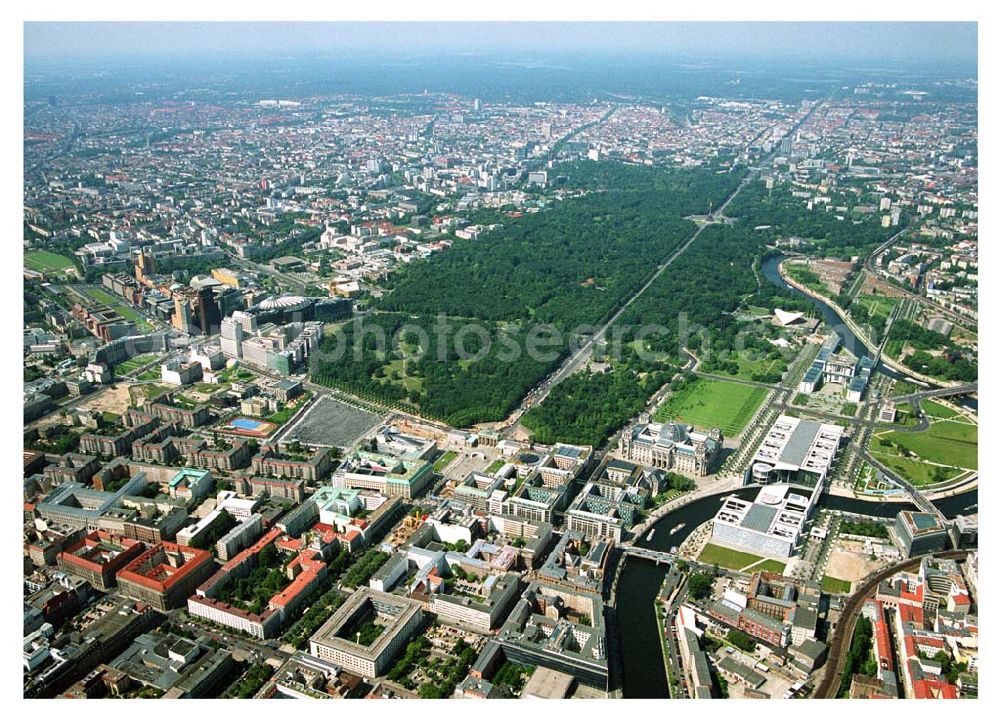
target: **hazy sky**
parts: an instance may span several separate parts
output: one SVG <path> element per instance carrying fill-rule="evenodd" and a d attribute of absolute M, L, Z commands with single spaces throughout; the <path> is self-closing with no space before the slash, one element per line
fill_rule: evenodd
<path fill-rule="evenodd" d="M 25 59 L 91 56 L 184 56 L 315 51 L 387 54 L 402 52 L 536 52 L 573 50 L 656 52 L 674 55 L 753 57 L 781 55 L 821 58 L 853 59 L 859 62 L 942 62 L 975 65 L 977 56 L 977 28 L 975 23 L 902 23 L 844 22 L 734 23 L 327 23 L 93 22 L 87 23 L 29 22 L 24 25 Z"/>

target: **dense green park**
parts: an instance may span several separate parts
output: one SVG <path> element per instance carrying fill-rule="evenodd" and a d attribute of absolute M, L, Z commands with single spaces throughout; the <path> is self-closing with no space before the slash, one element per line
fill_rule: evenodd
<path fill-rule="evenodd" d="M 381 309 L 411 313 L 441 313 L 464 318 L 550 323 L 567 330 L 581 324 L 598 324 L 647 279 L 658 265 L 696 229 L 684 216 L 702 212 L 710 205 L 720 203 L 735 187 L 739 176 L 698 170 L 635 168 L 612 164 L 568 164 L 549 173 L 564 173 L 569 187 L 588 190 L 587 194 L 569 198 L 517 219 L 505 219 L 501 227 L 477 240 L 457 239 L 449 251 L 406 266 L 389 280 L 393 291 L 379 303 Z"/>
<path fill-rule="evenodd" d="M 551 172 L 563 178 L 562 189 L 576 196 L 547 203 L 540 211 L 516 218 L 502 217 L 502 225 L 478 240 L 455 239 L 451 250 L 408 265 L 390 277 L 386 284 L 390 291 L 364 320 L 364 332 L 346 324 L 339 339 L 325 338 L 322 349 L 329 353 L 345 342 L 352 352 L 336 360 L 317 355 L 311 370 L 315 381 L 460 426 L 504 419 L 528 392 L 566 357 L 579 324 L 596 326 L 613 313 L 696 228 L 685 217 L 719 203 L 735 188 L 740 176 L 712 171 L 629 167 L 616 164 L 564 164 Z M 611 408 L 600 405 L 591 419 L 563 425 L 568 415 L 576 416 L 575 405 L 553 401 L 546 413 L 527 418 L 539 442 L 564 430 L 566 441 L 599 441 L 640 408 L 674 368 L 666 360 L 651 367 L 624 361 L 610 376 L 574 381 L 578 393 L 601 387 L 601 396 Z M 454 334 L 466 323 L 480 327 L 490 341 L 473 330 L 463 335 L 461 355 Z M 443 313 L 453 330 L 444 341 L 432 330 Z M 429 333 L 426 341 L 403 326 L 416 325 Z M 400 340 L 379 348 L 374 337 Z M 532 342 L 543 354 L 526 353 Z"/>
<path fill-rule="evenodd" d="M 475 240 L 454 239 L 452 249 L 405 266 L 386 280 L 387 293 L 364 320 L 391 335 L 407 322 L 429 328 L 441 313 L 453 324 L 476 323 L 494 340 L 504 335 L 522 350 L 530 326 L 546 323 L 563 332 L 542 361 L 523 353 L 512 360 L 501 355 L 507 344 L 494 343 L 474 360 L 459 358 L 452 343 L 443 351 L 432 334 L 426 350 L 413 337 L 381 351 L 366 339 L 358 356 L 332 361 L 317 360 L 311 370 L 316 381 L 459 426 L 504 419 L 532 387 L 559 365 L 569 351 L 569 331 L 581 324 L 600 325 L 648 280 L 655 270 L 696 228 L 686 217 L 717 207 L 735 188 L 743 173 L 708 168 L 689 170 L 632 167 L 611 163 L 574 163 L 549 169 L 558 192 L 571 196 L 560 200 L 544 198 L 538 211 L 515 218 L 495 211 L 487 215 L 498 227 Z M 768 191 L 760 181 L 749 184 L 724 212 L 731 223 L 706 225 L 691 249 L 682 254 L 620 315 L 618 341 L 604 370 L 583 369 L 553 388 L 544 402 L 522 418 L 536 440 L 599 444 L 642 409 L 685 361 L 684 349 L 691 349 L 711 371 L 740 378 L 776 383 L 786 367 L 786 360 L 767 347 L 764 329 L 752 335 L 752 344 L 761 347 L 756 362 L 734 355 L 746 342 L 745 326 L 735 313 L 742 308 L 802 310 L 808 303 L 761 279 L 758 265 L 776 239 L 793 235 L 804 239 L 805 249 L 837 257 L 856 255 L 885 240 L 887 232 L 877 222 L 809 211 L 787 192 Z M 763 389 L 718 382 L 675 392 L 660 414 L 700 426 L 718 426 L 730 435 L 740 432 L 765 397 Z M 640 342 L 646 354 L 637 354 L 637 332 L 643 325 L 658 326 Z M 478 335 L 466 336 L 466 350 L 478 351 Z"/>

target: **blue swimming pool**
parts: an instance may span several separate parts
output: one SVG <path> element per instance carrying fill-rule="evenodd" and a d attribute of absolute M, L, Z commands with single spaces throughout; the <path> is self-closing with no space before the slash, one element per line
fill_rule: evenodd
<path fill-rule="evenodd" d="M 267 423 L 257 420 L 242 418 L 236 418 L 230 421 L 230 426 L 237 429 L 248 431 L 256 431 Z"/>

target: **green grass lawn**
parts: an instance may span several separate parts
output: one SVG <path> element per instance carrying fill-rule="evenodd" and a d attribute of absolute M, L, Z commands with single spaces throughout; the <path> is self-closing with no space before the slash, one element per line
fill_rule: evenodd
<path fill-rule="evenodd" d="M 175 393 L 173 396 L 173 406 L 183 409 L 194 409 L 201 405 L 201 403 L 189 397 Z"/>
<path fill-rule="evenodd" d="M 887 316 L 892 310 L 895 305 L 895 301 L 892 298 L 878 295 L 859 295 L 855 298 L 854 303 L 864 307 L 872 314 Z"/>
<path fill-rule="evenodd" d="M 932 424 L 927 430 L 920 432 L 892 432 L 885 435 L 888 439 L 920 456 L 924 460 L 948 466 L 978 469 L 978 425 L 956 421 L 939 421 Z"/>
<path fill-rule="evenodd" d="M 116 303 L 118 299 L 103 288 L 97 287 L 93 287 L 91 288 L 81 289 L 83 294 L 100 303 L 111 305 Z"/>
<path fill-rule="evenodd" d="M 134 385 L 129 388 L 130 403 L 134 406 L 136 406 L 138 398 L 142 397 L 148 400 L 162 393 L 171 389 L 169 386 L 154 384 L 140 384 Z M 157 371 L 157 378 L 159 378 L 159 371 Z"/>
<path fill-rule="evenodd" d="M 280 426 L 285 424 L 289 421 L 299 412 L 312 396 L 312 392 L 306 391 L 291 404 L 286 405 L 280 410 L 268 417 L 266 420 Z M 218 386 L 212 385 L 212 392 Z"/>
<path fill-rule="evenodd" d="M 953 419 L 962 416 L 961 413 L 942 404 L 927 399 L 922 401 L 921 406 L 927 416 L 943 419 Z"/>
<path fill-rule="evenodd" d="M 439 472 L 442 470 L 456 458 L 458 452 L 450 451 L 446 451 L 437 459 L 433 465 L 434 472 Z"/>
<path fill-rule="evenodd" d="M 487 466 L 483 472 L 483 474 L 489 475 L 496 472 L 505 464 L 505 460 L 501 459 L 497 459 L 492 462 L 489 466 Z"/>
<path fill-rule="evenodd" d="M 126 375 L 154 361 L 159 355 L 155 353 L 139 355 L 119 364 L 115 366 L 116 373 L 120 375 Z M 157 369 L 157 378 L 160 373 Z"/>
<path fill-rule="evenodd" d="M 141 331 L 148 331 L 153 327 L 134 309 L 127 304 L 120 298 L 110 293 L 103 288 L 99 287 L 85 288 L 77 289 L 86 296 L 99 303 L 104 304 L 109 306 L 119 314 L 127 321 L 136 322 Z"/>
<path fill-rule="evenodd" d="M 737 434 L 744 428 L 763 401 L 767 393 L 765 389 L 737 383 L 703 379 L 698 379 L 680 391 L 671 395 L 657 411 L 654 418 L 658 421 L 680 420 L 700 428 L 720 428 L 727 437 Z"/>
<path fill-rule="evenodd" d="M 958 420 L 964 417 L 954 419 L 934 421 L 928 429 L 920 432 L 880 432 L 873 436 L 870 446 L 871 453 L 880 462 L 916 486 L 939 484 L 962 474 L 962 469 L 978 469 L 978 429 L 976 425 Z"/>
<path fill-rule="evenodd" d="M 255 378 L 255 374 L 247 369 L 234 364 L 217 375 L 217 378 L 223 383 L 227 383 L 233 381 L 248 381 Z"/>
<path fill-rule="evenodd" d="M 33 250 L 24 254 L 24 265 L 31 270 L 42 272 L 63 271 L 67 269 L 74 268 L 74 264 L 72 260 L 65 256 L 44 250 Z"/>
<path fill-rule="evenodd" d="M 851 582 L 828 576 L 824 576 L 822 579 L 822 588 L 825 592 L 837 594 L 838 593 L 845 594 L 850 592 L 851 588 Z"/>
<path fill-rule="evenodd" d="M 769 559 L 765 559 L 749 568 L 745 571 L 748 573 L 759 571 L 764 571 L 782 574 L 787 564 L 778 560 Z"/>
<path fill-rule="evenodd" d="M 909 403 L 903 403 L 896 406 L 896 419 L 895 423 L 898 425 L 911 426 L 915 426 L 918 422 L 911 404 Z"/>
<path fill-rule="evenodd" d="M 416 376 L 408 375 L 405 370 L 406 359 L 395 359 L 382 368 L 382 373 L 390 383 L 403 387 L 408 391 L 415 391 L 420 392 L 423 388 L 423 378 Z M 393 378 L 393 373 L 398 374 L 399 378 Z"/>
<path fill-rule="evenodd" d="M 836 296 L 829 287 L 824 284 L 817 273 L 811 270 L 807 264 L 797 264 L 787 263 L 784 267 L 787 274 L 794 280 L 812 290 L 822 295 L 832 298 Z"/>
<path fill-rule="evenodd" d="M 876 452 L 872 451 L 872 456 L 881 463 L 917 487 L 921 487 L 943 482 L 960 474 L 961 470 L 955 468 L 929 464 L 920 460 L 904 457 L 892 453 Z"/>
<path fill-rule="evenodd" d="M 697 561 L 707 564 L 716 564 L 722 567 L 733 570 L 739 570 L 753 564 L 761 562 L 763 558 L 759 556 L 709 543 L 705 546 Z"/>

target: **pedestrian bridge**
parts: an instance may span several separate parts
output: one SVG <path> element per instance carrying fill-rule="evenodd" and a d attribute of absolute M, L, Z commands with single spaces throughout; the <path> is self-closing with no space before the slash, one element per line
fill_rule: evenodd
<path fill-rule="evenodd" d="M 663 563 L 672 563 L 676 558 L 676 556 L 667 552 L 660 551 L 637 547 L 629 544 L 620 545 L 623 554 L 652 561 L 658 564 Z"/>
<path fill-rule="evenodd" d="M 951 525 L 948 519 L 922 491 L 872 457 L 869 453 L 865 452 L 863 456 L 865 460 L 893 482 L 907 492 L 918 509 L 923 512 L 934 516 L 942 526 L 947 531 L 953 547 L 958 549 L 958 535 L 954 525 Z"/>

